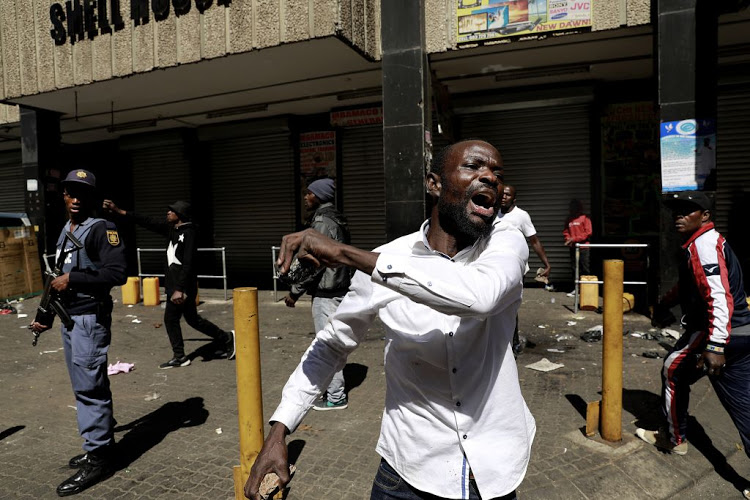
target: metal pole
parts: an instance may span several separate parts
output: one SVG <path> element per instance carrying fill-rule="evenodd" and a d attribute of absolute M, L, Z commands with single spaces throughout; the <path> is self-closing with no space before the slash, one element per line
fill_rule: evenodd
<path fill-rule="evenodd" d="M 224 292 L 224 297 L 226 302 L 228 299 L 227 282 L 226 259 L 225 247 L 221 247 L 222 257 L 222 266 L 223 270 L 222 271 L 223 276 Z"/>
<path fill-rule="evenodd" d="M 603 317 L 602 407 L 601 412 L 601 437 L 608 441 L 620 441 L 622 437 L 621 427 L 622 415 L 623 329 L 623 288 L 624 262 L 620 260 L 604 260 Z"/>
<path fill-rule="evenodd" d="M 581 243 L 576 243 L 576 266 L 575 281 L 573 284 L 573 289 L 575 292 L 575 303 L 573 307 L 573 312 L 578 314 L 578 287 L 581 286 L 577 283 L 582 279 L 579 275 L 578 266 L 581 259 Z"/>
<path fill-rule="evenodd" d="M 234 310 L 234 323 L 236 338 L 236 374 L 238 409 L 240 448 L 240 466 L 235 466 L 233 473 L 236 499 L 244 498 L 242 490 L 253 464 L 263 445 L 264 433 L 260 357 L 258 307 L 258 289 L 249 288 L 235 288 L 233 292 Z"/>

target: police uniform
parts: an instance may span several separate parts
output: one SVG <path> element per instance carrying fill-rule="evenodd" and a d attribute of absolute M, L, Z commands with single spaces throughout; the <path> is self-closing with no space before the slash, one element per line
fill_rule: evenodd
<path fill-rule="evenodd" d="M 114 425 L 112 397 L 107 371 L 107 355 L 111 339 L 112 287 L 124 284 L 127 278 L 125 251 L 114 222 L 89 217 L 73 226 L 71 220 L 66 223 L 57 241 L 57 256 L 64 255 L 61 271 L 68 276 L 68 287 L 59 294 L 60 302 L 72 319 L 72 327 L 61 326 L 62 341 L 67 368 L 76 402 L 79 433 L 84 439 L 83 449 L 86 453 L 72 458 L 69 463 L 70 468 L 79 468 L 78 472 L 57 487 L 59 497 L 76 494 L 108 476 L 113 472 L 111 451 L 114 444 Z M 73 170 L 63 182 L 67 197 L 79 198 L 83 210 L 90 209 L 94 201 L 95 176 L 84 170 Z M 69 230 L 83 247 L 76 249 L 66 235 Z M 80 191 L 73 195 L 68 194 L 74 187 Z M 48 320 L 44 324 L 52 326 Z"/>

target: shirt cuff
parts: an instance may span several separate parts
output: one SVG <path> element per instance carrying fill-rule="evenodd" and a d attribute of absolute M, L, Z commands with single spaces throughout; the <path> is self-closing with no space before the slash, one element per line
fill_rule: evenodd
<path fill-rule="evenodd" d="M 312 407 L 304 408 L 293 403 L 286 403 L 282 401 L 277 408 L 268 422 L 279 422 L 283 424 L 288 428 L 291 434 L 295 431 L 311 408 Z"/>

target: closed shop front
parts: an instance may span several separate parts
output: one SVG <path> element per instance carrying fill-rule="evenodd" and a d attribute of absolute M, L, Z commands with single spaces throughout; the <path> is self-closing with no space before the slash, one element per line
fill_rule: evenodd
<path fill-rule="evenodd" d="M 540 103 L 537 107 L 530 107 L 459 115 L 459 133 L 461 138 L 481 138 L 496 146 L 502 154 L 505 168 L 505 182 L 517 188 L 517 206 L 529 212 L 552 268 L 550 282 L 571 281 L 573 277 L 568 247 L 564 246 L 562 233 L 571 199 L 582 200 L 586 213 L 592 214 L 591 196 L 592 170 L 590 138 L 590 107 L 586 104 L 575 104 L 551 106 Z M 530 247 L 529 266 L 531 270 L 526 276 L 526 281 L 533 281 L 536 270 L 542 263 Z"/>
<path fill-rule="evenodd" d="M 362 126 L 339 128 L 338 136 L 341 143 L 341 176 L 338 186 L 342 193 L 342 209 L 350 224 L 352 244 L 358 247 L 370 250 L 385 243 L 386 234 L 385 223 L 385 184 L 383 161 L 383 153 L 382 124 Z"/>
<path fill-rule="evenodd" d="M 280 245 L 282 236 L 295 230 L 295 209 L 296 205 L 293 150 L 289 131 L 265 135 L 214 139 L 204 144 L 209 150 L 213 207 L 214 247 L 226 247 L 227 257 L 227 269 L 230 286 L 256 286 L 268 288 L 272 283 L 272 260 L 271 247 Z"/>
<path fill-rule="evenodd" d="M 21 151 L 13 151 L 11 152 L 0 152 L 0 199 L 2 202 L 0 205 L 0 212 L 25 212 L 25 193 L 24 178 L 21 163 Z"/>

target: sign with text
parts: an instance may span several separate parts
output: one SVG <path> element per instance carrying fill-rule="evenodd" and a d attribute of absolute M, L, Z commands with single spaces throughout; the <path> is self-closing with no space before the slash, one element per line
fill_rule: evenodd
<path fill-rule="evenodd" d="M 716 161 L 716 125 L 714 120 L 702 120 L 688 119 L 679 121 L 661 122 L 660 128 L 662 192 L 667 192 L 691 190 L 703 190 L 708 180 L 715 175 Z"/>
<path fill-rule="evenodd" d="M 101 34 L 107 34 L 124 29 L 125 23 L 121 9 L 121 0 L 68 0 L 64 2 L 52 3 L 49 11 L 52 28 L 49 33 L 57 46 L 64 45 L 68 39 L 71 45 L 88 38 L 92 40 Z M 148 24 L 152 13 L 155 21 L 159 22 L 168 18 L 172 9 L 177 17 L 190 13 L 194 5 L 197 10 L 201 14 L 214 5 L 228 7 L 233 0 L 130 0 L 129 17 L 135 27 Z"/>
<path fill-rule="evenodd" d="M 535 34 L 588 27 L 592 25 L 592 0 L 457 0 L 458 32 L 457 43 L 473 43 L 514 36 Z"/>
<path fill-rule="evenodd" d="M 321 131 L 317 132 L 300 133 L 299 153 L 300 155 L 300 167 L 301 173 L 304 178 L 312 179 L 328 177 L 335 178 L 336 174 L 336 137 L 334 131 Z"/>
<path fill-rule="evenodd" d="M 360 126 L 364 125 L 379 124 L 383 123 L 383 110 L 381 106 L 376 107 L 334 111 L 330 112 L 330 121 L 332 126 L 345 127 Z"/>

